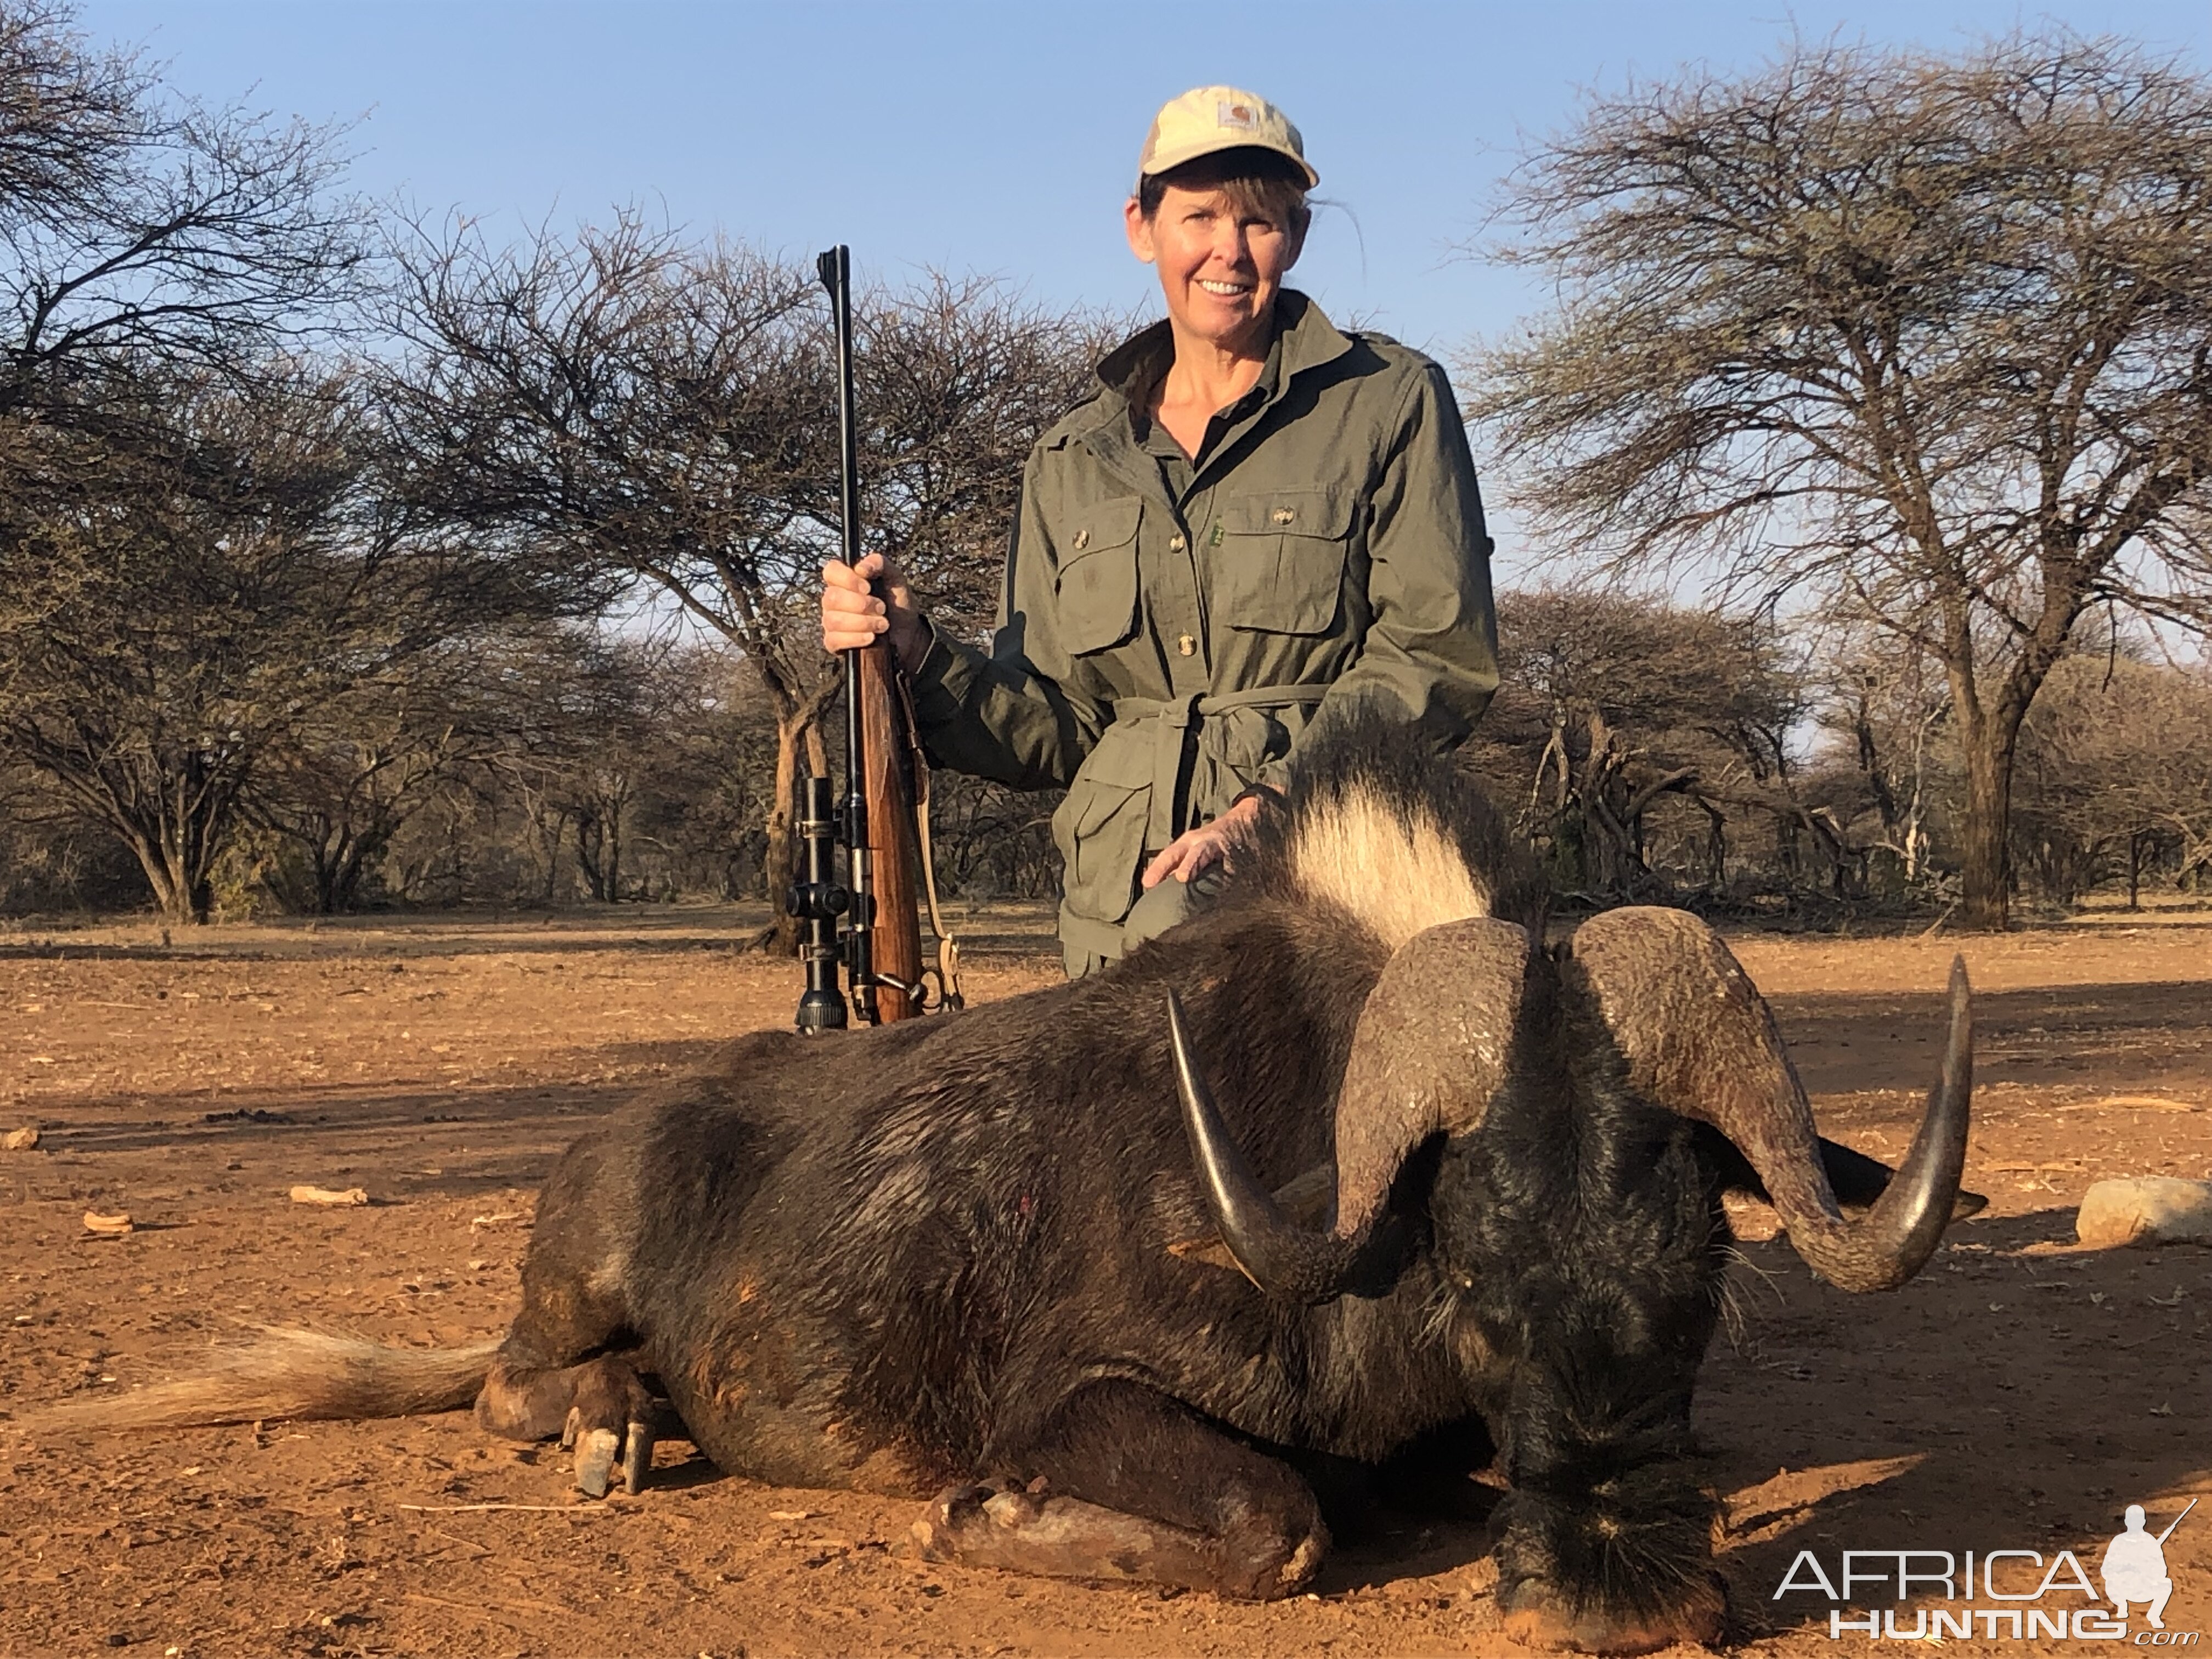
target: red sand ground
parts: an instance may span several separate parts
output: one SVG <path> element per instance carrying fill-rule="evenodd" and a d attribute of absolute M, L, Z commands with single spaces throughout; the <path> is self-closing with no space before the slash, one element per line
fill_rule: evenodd
<path fill-rule="evenodd" d="M 42 1125 L 40 1147 L 0 1157 L 0 1654 L 300 1655 L 1346 1654 L 1505 1652 L 1476 1528 L 1413 1529 L 1340 1553 L 1311 1596 L 1271 1607 L 966 1572 L 899 1558 L 913 1505 L 725 1479 L 680 1443 L 662 1446 L 660 1480 L 641 1498 L 575 1503 L 558 1454 L 488 1442 L 466 1417 L 199 1431 L 77 1444 L 27 1442 L 14 1420 L 78 1390 L 127 1387 L 191 1367 L 196 1350 L 251 1322 L 323 1323 L 407 1344 L 454 1344 L 497 1334 L 514 1304 L 535 1188 L 563 1143 L 638 1084 L 691 1062 L 715 1037 L 789 1018 L 793 971 L 725 948 L 749 919 L 725 912 L 627 910 L 499 925 L 429 921 L 206 931 L 166 950 L 151 927 L 0 938 L 0 1129 Z M 2212 924 L 2079 924 L 1964 945 L 1982 994 L 1981 1082 L 1969 1180 L 1994 1200 L 1904 1291 L 1855 1300 L 1817 1285 L 1780 1242 L 1748 1242 L 1698 1401 L 1747 1654 L 1865 1652 L 1863 1636 L 1830 1641 L 1824 1599 L 1771 1596 L 1799 1550 L 1920 1548 L 2076 1550 L 2092 1571 L 2126 1503 L 2147 1504 L 2154 1529 L 2212 1481 L 2206 1433 L 2207 1251 L 2071 1251 L 2071 1209 L 2091 1181 L 2123 1174 L 2212 1175 Z M 1773 999 L 1829 1132 L 1893 1161 L 1902 1150 L 1933 1063 L 1948 942 L 1749 937 L 1740 953 Z M 1055 980 L 1037 912 L 993 911 L 970 988 L 986 1000 Z M 2201 1505 L 2168 1543 L 2173 1631 L 2212 1627 L 2212 1504 Z M 295 1182 L 368 1188 L 371 1208 L 314 1211 L 286 1201 Z M 88 1237 L 83 1211 L 129 1211 L 139 1229 L 125 1239 Z M 2051 1645 L 1979 1638 L 1946 1651 L 2026 1654 Z M 1745 1208 L 1747 1240 L 1771 1233 L 1768 1213 Z"/>

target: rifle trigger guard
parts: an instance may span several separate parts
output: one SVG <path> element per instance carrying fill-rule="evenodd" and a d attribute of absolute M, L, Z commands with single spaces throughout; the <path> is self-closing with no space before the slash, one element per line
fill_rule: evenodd
<path fill-rule="evenodd" d="M 945 975 L 939 968 L 926 968 L 921 979 L 909 982 L 878 969 L 871 972 L 867 982 L 878 988 L 892 990 L 909 998 L 917 1012 L 958 1011 L 964 1007 L 964 999 L 957 989 L 957 969 L 953 975 L 952 988 L 947 990 Z M 931 995 L 929 981 L 936 981 L 936 995 Z"/>

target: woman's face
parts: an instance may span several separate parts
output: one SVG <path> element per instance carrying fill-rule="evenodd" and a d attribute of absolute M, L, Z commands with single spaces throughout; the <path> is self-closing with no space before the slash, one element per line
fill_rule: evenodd
<path fill-rule="evenodd" d="M 1239 212 L 1222 191 L 1168 186 L 1157 213 L 1147 221 L 1133 198 L 1126 207 L 1126 224 L 1130 246 L 1139 258 L 1156 265 L 1168 310 L 1179 332 L 1228 349 L 1247 348 L 1264 340 L 1281 281 L 1299 256 L 1301 239 L 1292 228 Z"/>

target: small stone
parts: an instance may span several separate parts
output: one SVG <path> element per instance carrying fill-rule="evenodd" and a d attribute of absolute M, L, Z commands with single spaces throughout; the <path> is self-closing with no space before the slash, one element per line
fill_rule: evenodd
<path fill-rule="evenodd" d="M 329 1189 L 310 1185 L 296 1185 L 290 1189 L 289 1199 L 292 1203 L 329 1207 L 352 1207 L 367 1206 L 370 1200 L 365 1189 L 359 1188 L 340 1190 Z"/>
<path fill-rule="evenodd" d="M 0 1136 L 0 1151 L 22 1151 L 35 1148 L 39 1144 L 41 1132 L 36 1126 L 24 1126 Z"/>
<path fill-rule="evenodd" d="M 2076 1233 L 2081 1245 L 2100 1249 L 2182 1243 L 2212 1243 L 2212 1183 L 2159 1176 L 2100 1181 L 2090 1187 L 2077 1212 Z"/>

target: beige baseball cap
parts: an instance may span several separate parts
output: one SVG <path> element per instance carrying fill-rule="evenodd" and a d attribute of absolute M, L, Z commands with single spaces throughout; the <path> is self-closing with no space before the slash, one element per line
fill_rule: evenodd
<path fill-rule="evenodd" d="M 1273 151 L 1294 161 L 1303 172 L 1309 189 L 1318 185 L 1319 174 L 1306 160 L 1299 131 L 1278 107 L 1247 91 L 1218 84 L 1194 88 L 1165 104 L 1154 118 L 1139 157 L 1139 178 L 1164 172 L 1202 156 L 1231 149 L 1255 148 Z"/>

